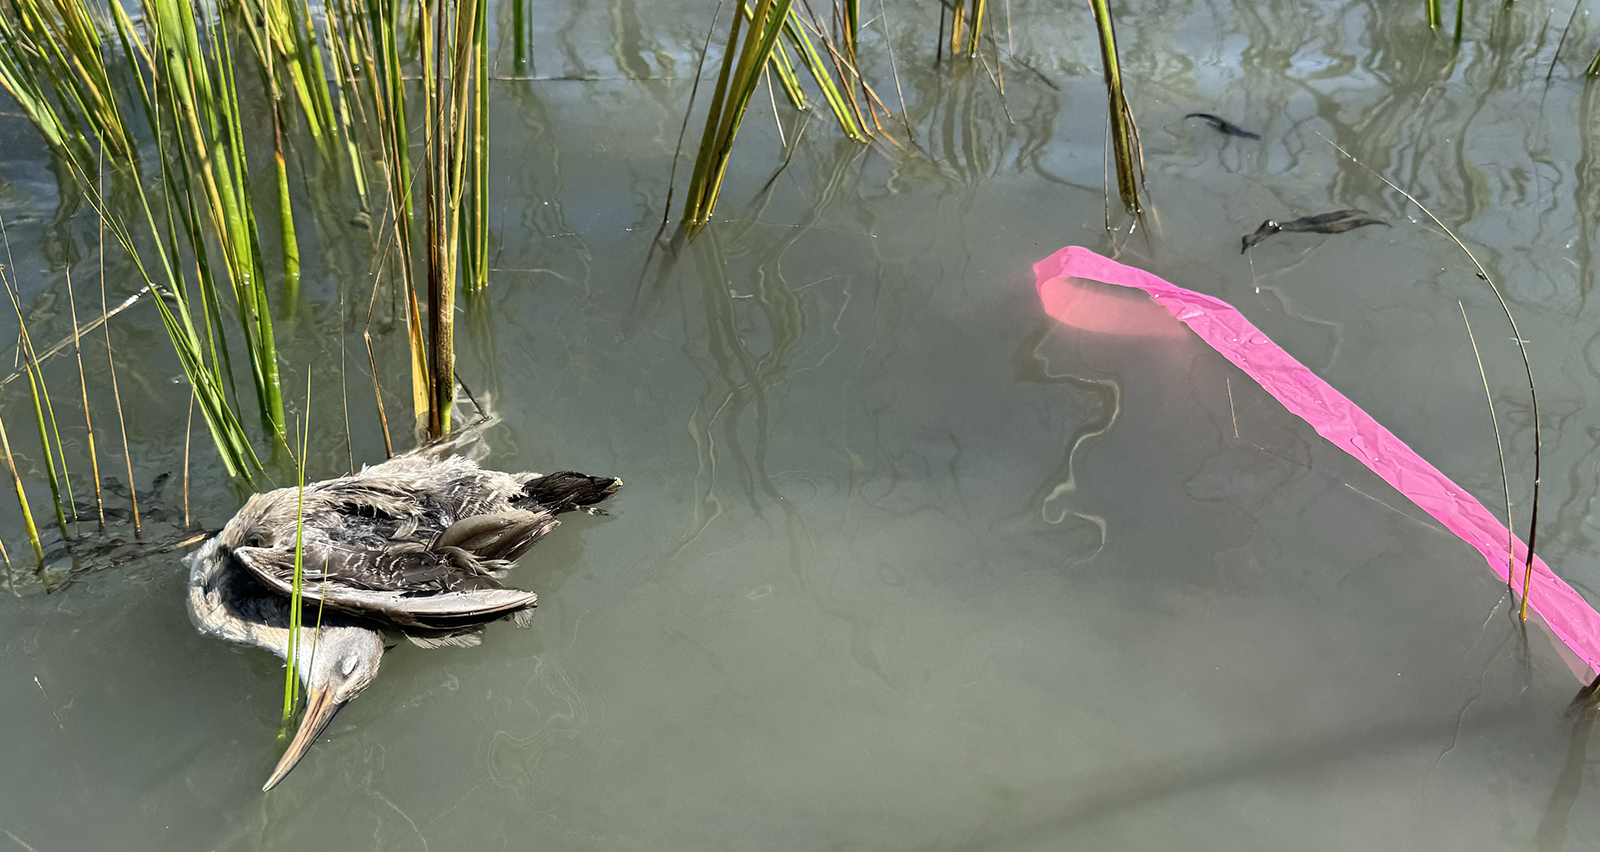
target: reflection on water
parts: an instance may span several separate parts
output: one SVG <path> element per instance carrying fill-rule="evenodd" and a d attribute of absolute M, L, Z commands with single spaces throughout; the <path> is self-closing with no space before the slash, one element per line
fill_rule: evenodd
<path fill-rule="evenodd" d="M 630 483 L 610 518 L 578 518 L 516 570 L 542 597 L 533 631 L 492 630 L 480 649 L 390 652 L 385 674 L 274 795 L 255 790 L 274 753 L 281 672 L 271 660 L 198 637 L 184 617 L 175 555 L 129 550 L 125 534 L 81 532 L 82 564 L 37 577 L 19 557 L 16 511 L 0 509 L 16 596 L 0 601 L 0 845 L 29 849 L 855 848 L 1578 849 L 1600 829 L 1588 747 L 1592 718 L 1563 715 L 1574 678 L 1542 635 L 1519 633 L 1508 597 L 1473 553 L 1193 339 L 1118 336 L 1046 322 L 1032 290 L 1031 264 L 1067 242 L 1092 246 L 1234 303 L 1261 328 L 1490 506 L 1502 500 L 1492 432 L 1458 300 L 1472 317 L 1507 440 L 1514 513 L 1525 518 L 1532 434 L 1520 364 L 1496 303 L 1453 246 L 1367 168 L 1404 186 L 1459 232 L 1506 288 L 1530 346 L 1543 404 L 1547 561 L 1592 600 L 1600 599 L 1595 328 L 1595 89 L 1580 78 L 1595 41 L 1582 15 L 1550 72 L 1565 8 L 1535 2 L 1470 8 L 1459 52 L 1411 4 L 1174 2 L 1119 9 L 1126 78 L 1144 137 L 1151 226 L 1105 234 L 1104 93 L 1087 12 L 1025 1 L 991 11 L 1001 65 L 933 64 L 938 8 L 885 3 L 871 25 L 868 75 L 895 113 L 872 150 L 839 139 L 826 112 L 780 115 L 792 160 L 763 96 L 745 120 L 717 222 L 689 246 L 654 246 L 682 114 L 714 4 L 587 0 L 532 9 L 530 63 L 516 71 L 509 6 L 496 11 L 491 289 L 462 301 L 461 376 L 499 411 L 490 465 L 613 470 Z M 313 382 L 310 467 L 320 477 L 384 457 L 377 398 L 403 447 L 409 415 L 400 304 L 373 286 L 384 246 L 335 163 L 306 163 L 300 292 L 281 311 L 286 386 Z M 31 334 L 45 342 L 69 335 L 65 277 L 99 286 L 99 232 L 84 210 L 59 201 L 41 142 L 11 108 L 0 107 L 0 203 Z M 111 323 L 137 483 L 172 475 L 152 510 L 176 512 L 188 395 L 152 308 L 143 303 Z M 1357 208 L 1395 227 L 1275 237 L 1240 256 L 1237 241 L 1258 223 Z M 218 526 L 242 499 L 198 442 L 187 483 L 195 525 Z M 47 504 L 26 396 L 12 383 L 0 402 L 36 510 Z M 68 391 L 55 400 L 80 500 L 88 490 L 80 405 Z M 128 260 L 114 249 L 103 258 L 111 303 L 134 290 Z M 91 394 L 109 384 L 102 340 L 84 346 Z M 142 548 L 183 535 L 170 517 L 151 520 Z M 54 387 L 75 388 L 75 364 L 59 356 L 45 370 Z M 1182 116 L 1218 115 L 1262 136 L 1252 141 Z M 101 435 L 102 466 L 121 441 Z"/>

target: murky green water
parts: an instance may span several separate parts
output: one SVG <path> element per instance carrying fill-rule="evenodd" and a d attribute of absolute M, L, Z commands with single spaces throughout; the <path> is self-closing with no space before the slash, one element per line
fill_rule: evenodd
<path fill-rule="evenodd" d="M 277 792 L 258 792 L 275 752 L 281 669 L 271 657 L 202 638 L 187 623 L 176 554 L 80 560 L 77 581 L 50 595 L 24 570 L 0 605 L 0 849 L 1227 849 L 1586 849 L 1600 833 L 1587 730 L 1562 713 L 1578 682 L 1541 632 L 1519 635 L 1500 587 L 1476 555 L 1197 342 L 1156 343 L 1075 333 L 1045 320 L 1032 291 L 1031 264 L 1066 243 L 1088 244 L 1231 303 L 1491 507 L 1500 503 L 1493 439 L 1458 301 L 1473 320 L 1512 452 L 1512 488 L 1524 513 L 1532 438 L 1520 364 L 1496 303 L 1457 249 L 1369 172 L 1338 156 L 1333 141 L 1431 206 L 1504 282 L 1533 358 L 1546 422 L 1542 552 L 1555 570 L 1596 601 L 1600 425 L 1591 239 L 1600 210 L 1595 98 L 1579 76 L 1599 37 L 1580 20 L 1545 84 L 1566 7 L 1472 8 L 1461 53 L 1425 30 L 1421 4 L 1141 3 L 1120 10 L 1125 72 L 1143 134 L 1153 212 L 1147 228 L 1104 235 L 1104 96 L 1088 10 L 1035 1 L 992 10 L 991 31 L 1014 47 L 1002 98 L 982 66 L 932 70 L 936 10 L 886 7 L 914 138 L 868 151 L 843 141 L 816 115 L 789 167 L 759 192 L 783 160 L 770 107 L 759 102 L 745 125 L 716 226 L 674 259 L 649 252 L 711 2 L 535 4 L 535 79 L 499 82 L 493 92 L 493 277 L 487 298 L 463 306 L 460 373 L 499 410 L 490 462 L 511 469 L 574 467 L 627 480 L 610 519 L 573 519 L 526 558 L 514 579 L 542 595 L 534 629 L 495 626 L 481 649 L 391 652 L 381 675 Z M 332 170 L 300 193 L 307 280 L 279 326 L 292 398 L 314 365 L 312 474 L 383 457 L 364 346 L 374 234 L 347 224 L 357 209 Z M 64 285 L 69 260 L 83 315 L 99 298 L 94 220 L 54 224 L 55 185 L 32 127 L 0 105 L 0 203 L 34 336 L 54 341 L 70 330 Z M 170 471 L 151 538 L 181 523 L 185 387 L 150 304 L 112 321 L 137 483 Z M 1351 206 L 1393 223 L 1338 236 L 1278 235 L 1242 257 L 1238 240 L 1262 221 Z M 199 524 L 219 525 L 240 502 L 197 430 L 189 504 Z M 403 410 L 403 336 L 383 295 L 371 323 L 390 416 Z M 37 465 L 22 382 L 0 391 L 12 443 Z M 49 367 L 63 423 L 81 423 L 69 358 Z M 114 422 L 101 346 L 87 349 L 97 422 Z M 1262 135 L 1260 143 L 1223 136 L 1184 113 L 1214 112 Z M 125 260 L 106 254 L 112 301 L 135 289 Z M 13 563 L 27 562 L 13 503 L 0 518 Z M 79 424 L 67 427 L 80 497 L 88 486 Z M 872 78 L 898 110 L 886 56 Z"/>

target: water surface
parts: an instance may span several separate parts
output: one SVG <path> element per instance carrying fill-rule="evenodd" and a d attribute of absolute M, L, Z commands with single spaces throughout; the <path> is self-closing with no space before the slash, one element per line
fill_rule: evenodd
<path fill-rule="evenodd" d="M 1596 43 L 1581 17 L 1546 84 L 1564 10 L 1533 2 L 1471 10 L 1461 51 L 1425 28 L 1420 4 L 1162 3 L 1119 10 L 1124 69 L 1144 141 L 1151 210 L 1143 225 L 1104 230 L 1104 93 L 1088 11 L 1026 1 L 992 12 L 1006 91 L 980 64 L 933 68 L 935 13 L 886 6 L 911 133 L 869 149 L 841 140 L 818 112 L 782 173 L 778 125 L 763 93 L 746 121 L 715 225 L 677 254 L 653 250 L 675 144 L 713 3 L 538 5 L 530 76 L 492 88 L 493 265 L 489 294 L 463 303 L 460 373 L 499 413 L 489 463 L 511 469 L 576 468 L 627 480 L 609 518 L 575 518 L 537 548 L 513 577 L 542 596 L 533 630 L 496 625 L 478 650 L 401 648 L 278 791 L 258 792 L 275 755 L 282 668 L 269 656 L 203 639 L 187 623 L 176 554 L 81 560 L 74 581 L 49 594 L 28 570 L 0 606 L 0 849 L 977 849 L 1582 849 L 1600 828 L 1586 729 L 1562 712 L 1579 682 L 1540 630 L 1518 631 L 1508 598 L 1477 555 L 1196 341 L 1113 338 L 1054 326 L 1034 299 L 1030 264 L 1065 244 L 1084 244 L 1225 300 L 1493 508 L 1503 503 L 1493 435 L 1460 304 L 1473 322 L 1506 439 L 1516 512 L 1526 518 L 1532 433 L 1522 369 L 1498 304 L 1457 248 L 1372 172 L 1401 184 L 1455 229 L 1503 285 L 1532 355 L 1545 421 L 1544 558 L 1593 602 L 1600 598 L 1592 502 L 1600 476 L 1593 261 L 1595 92 L 1580 75 Z M 384 454 L 362 340 L 375 236 L 349 223 L 356 206 L 334 174 L 297 189 L 306 273 L 297 304 L 281 306 L 285 383 L 296 400 L 313 365 L 312 475 L 333 475 Z M 84 210 L 62 225 L 44 148 L 9 105 L 0 114 L 0 203 L 35 338 L 64 336 L 66 272 L 98 304 L 96 229 Z M 181 526 L 185 386 L 149 304 L 111 324 L 137 484 L 169 472 L 152 538 Z M 1353 207 L 1392 223 L 1335 236 L 1279 234 L 1243 256 L 1238 241 L 1260 222 Z M 242 501 L 196 431 L 188 502 L 197 525 L 220 525 Z M 390 418 L 404 410 L 404 332 L 380 297 L 372 326 Z M 37 507 L 46 505 L 23 385 L 9 384 L 0 401 Z M 96 421 L 112 422 L 103 348 L 87 349 Z M 872 80 L 898 112 L 899 102 L 875 22 Z M 1211 112 L 1263 136 L 1259 142 L 1221 135 L 1186 113 Z M 106 253 L 111 300 L 137 289 L 122 257 Z M 0 521 L 14 565 L 27 559 L 14 507 Z M 78 426 L 69 439 L 80 497 L 88 482 Z M 74 388 L 65 357 L 48 369 L 54 387 Z M 511 77 L 509 37 L 500 33 L 495 68 Z M 807 120 L 779 109 L 786 139 Z M 64 424 L 82 408 L 58 391 Z"/>

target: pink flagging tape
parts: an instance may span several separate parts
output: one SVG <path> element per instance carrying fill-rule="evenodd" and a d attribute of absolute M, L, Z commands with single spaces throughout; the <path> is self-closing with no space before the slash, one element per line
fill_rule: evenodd
<path fill-rule="evenodd" d="M 1172 285 L 1151 273 L 1112 261 L 1086 248 L 1069 246 L 1035 265 L 1036 285 L 1043 306 L 1054 319 L 1072 325 L 1103 332 L 1158 336 L 1153 324 L 1118 296 L 1098 305 L 1074 279 L 1084 279 L 1141 290 L 1254 380 L 1293 413 L 1311 425 L 1319 434 L 1364 464 L 1480 553 L 1494 572 L 1505 582 L 1514 556 L 1516 564 L 1514 586 L 1520 589 L 1526 549 L 1493 514 L 1361 409 L 1266 337 L 1234 308 L 1221 300 Z M 1600 670 L 1600 614 L 1540 559 L 1535 558 L 1528 602 L 1552 631 L 1590 670 Z"/>

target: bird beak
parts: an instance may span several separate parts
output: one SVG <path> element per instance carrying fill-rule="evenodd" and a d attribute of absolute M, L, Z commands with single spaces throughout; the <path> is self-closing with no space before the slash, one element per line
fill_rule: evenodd
<path fill-rule="evenodd" d="M 297 764 L 344 703 L 333 699 L 331 690 L 313 688 L 307 691 L 307 705 L 296 733 L 283 755 L 262 789 L 267 792 L 277 785 Z"/>

